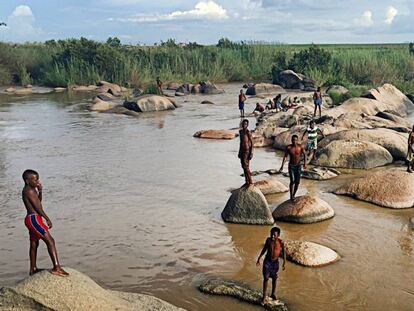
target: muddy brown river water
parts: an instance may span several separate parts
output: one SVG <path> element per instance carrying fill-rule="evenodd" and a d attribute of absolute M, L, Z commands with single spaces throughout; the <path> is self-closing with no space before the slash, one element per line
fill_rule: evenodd
<path fill-rule="evenodd" d="M 140 118 L 87 112 L 80 104 L 91 94 L 70 95 L 66 94 L 40 95 L 19 98 L 0 96 L 0 285 L 11 285 L 26 276 L 28 271 L 28 235 L 23 223 L 25 211 L 20 199 L 22 170 L 30 167 L 39 171 L 44 185 L 44 205 L 54 224 L 53 231 L 62 263 L 87 274 L 103 286 L 119 290 L 148 293 L 190 310 L 261 310 L 261 308 L 238 302 L 232 298 L 207 296 L 198 292 L 196 286 L 205 279 L 217 276 L 245 281 L 255 288 L 261 287 L 261 271 L 255 265 L 255 261 L 270 227 L 224 224 L 220 214 L 229 196 L 229 189 L 243 184 L 242 172 L 237 158 L 238 140 L 226 141 L 201 140 L 191 137 L 198 129 L 225 129 L 237 127 L 239 122 L 236 98 L 240 85 L 225 85 L 226 95 L 178 97 L 183 106 L 175 111 L 144 115 Z M 413 232 L 408 226 L 409 218 L 414 216 L 414 210 L 391 210 L 333 195 L 329 192 L 346 180 L 369 172 L 362 171 L 345 174 L 334 180 L 322 182 L 304 181 L 298 194 L 315 193 L 331 204 L 337 215 L 332 219 L 318 224 L 304 225 L 280 223 L 283 239 L 301 239 L 317 242 L 335 249 L 343 258 L 338 262 L 322 268 L 304 268 L 288 262 L 286 271 L 280 274 L 278 293 L 288 304 L 291 310 L 414 310 L 414 267 Z M 279 168 L 282 156 L 271 150 L 256 149 L 251 166 L 252 170 Z M 40 267 L 51 266 L 43 245 L 39 253 Z M 274 206 L 288 198 L 288 193 L 269 197 L 269 202 Z M 204 98 L 213 101 L 217 105 L 199 105 Z M 246 110 L 253 110 L 254 100 L 249 100 Z"/>

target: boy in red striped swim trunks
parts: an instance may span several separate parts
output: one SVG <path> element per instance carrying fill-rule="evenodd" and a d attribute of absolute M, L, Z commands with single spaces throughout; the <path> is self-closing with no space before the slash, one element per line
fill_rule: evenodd
<path fill-rule="evenodd" d="M 60 276 L 68 276 L 69 274 L 62 269 L 60 265 L 54 240 L 49 231 L 52 227 L 52 223 L 44 211 L 42 205 L 42 185 L 39 180 L 39 174 L 33 170 L 26 170 L 22 176 L 25 183 L 22 193 L 22 198 L 27 211 L 27 215 L 25 219 L 25 224 L 29 231 L 30 239 L 30 249 L 29 253 L 30 259 L 30 270 L 29 274 L 32 275 L 40 271 L 39 270 L 36 265 L 37 255 L 37 251 L 40 239 L 46 243 L 53 265 L 52 274 Z M 42 217 L 46 220 L 47 225 L 44 224 Z"/>

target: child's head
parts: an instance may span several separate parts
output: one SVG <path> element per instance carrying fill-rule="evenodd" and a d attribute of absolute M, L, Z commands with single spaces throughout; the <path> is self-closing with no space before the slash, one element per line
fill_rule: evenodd
<path fill-rule="evenodd" d="M 240 94 L 243 94 L 243 89 L 241 89 L 240 92 Z"/>
<path fill-rule="evenodd" d="M 249 120 L 245 119 L 242 121 L 242 127 L 243 129 L 247 129 L 249 124 Z"/>
<path fill-rule="evenodd" d="M 321 87 L 318 87 L 317 90 L 319 93 L 321 91 Z"/>
<path fill-rule="evenodd" d="M 278 238 L 280 234 L 280 230 L 281 232 L 280 228 L 276 227 L 274 227 L 270 230 L 270 234 L 271 238 Z"/>
<path fill-rule="evenodd" d="M 315 124 L 316 123 L 312 120 L 311 122 L 310 120 L 310 127 L 313 128 Z"/>
<path fill-rule="evenodd" d="M 37 187 L 39 179 L 39 175 L 38 172 L 35 171 L 30 169 L 28 169 L 23 172 L 22 177 L 26 185 L 28 185 L 32 187 Z"/>

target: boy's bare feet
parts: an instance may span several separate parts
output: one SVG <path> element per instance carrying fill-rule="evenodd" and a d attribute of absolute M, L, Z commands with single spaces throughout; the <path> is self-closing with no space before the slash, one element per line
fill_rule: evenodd
<path fill-rule="evenodd" d="M 271 295 L 270 298 L 274 300 L 278 300 L 277 299 L 275 295 Z"/>
<path fill-rule="evenodd" d="M 30 277 L 31 276 L 39 272 L 44 270 L 45 269 L 41 269 L 35 268 L 29 272 Z"/>
<path fill-rule="evenodd" d="M 60 268 L 55 268 L 50 271 L 51 273 L 52 274 L 58 276 L 64 277 L 69 276 L 69 273 L 68 273 L 61 268 L 59 267 Z"/>

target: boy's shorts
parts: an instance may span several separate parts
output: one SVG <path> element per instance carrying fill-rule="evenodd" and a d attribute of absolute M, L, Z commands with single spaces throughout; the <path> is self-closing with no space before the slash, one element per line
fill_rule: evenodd
<path fill-rule="evenodd" d="M 316 99 L 315 101 L 314 99 L 314 103 L 316 106 L 320 106 L 322 101 L 320 100 L 322 99 Z"/>
<path fill-rule="evenodd" d="M 244 110 L 244 102 L 240 102 L 239 105 L 239 110 Z"/>
<path fill-rule="evenodd" d="M 262 274 L 263 272 L 263 277 L 267 279 L 268 278 L 276 279 L 278 278 L 279 264 L 279 260 L 277 259 L 276 261 L 272 261 L 269 259 L 265 259 L 263 263 L 263 269 Z"/>
<path fill-rule="evenodd" d="M 45 235 L 48 231 L 49 230 L 47 226 L 43 223 L 43 220 L 41 216 L 37 214 L 30 214 L 25 217 L 25 226 L 28 228 L 30 236 L 30 240 L 32 241 L 36 241 L 40 239 L 43 239 Z"/>

